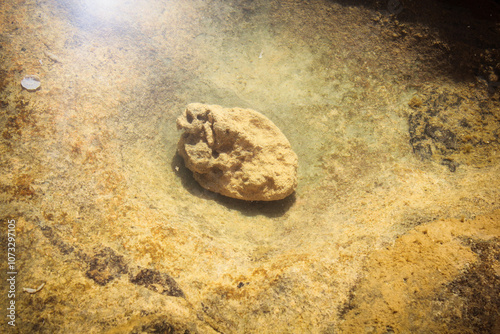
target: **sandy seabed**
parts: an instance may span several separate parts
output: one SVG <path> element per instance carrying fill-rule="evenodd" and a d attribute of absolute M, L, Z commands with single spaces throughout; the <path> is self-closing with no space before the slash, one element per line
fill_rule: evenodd
<path fill-rule="evenodd" d="M 0 238 L 3 249 L 9 244 L 7 222 L 15 220 L 16 294 L 9 298 L 7 252 L 1 261 L 1 332 L 13 333 L 500 333 L 500 28 L 495 18 L 467 7 L 454 7 L 443 1 L 400 2 L 395 8 L 384 1 L 203 1 L 145 0 L 120 2 L 83 0 L 10 0 L 0 4 L 0 151 L 0 212 L 3 229 Z M 236 201 L 204 190 L 194 180 L 175 151 L 179 135 L 174 122 L 189 102 L 255 109 L 265 115 L 284 132 L 299 158 L 299 185 L 292 197 L 269 203 Z M 37 91 L 25 91 L 19 82 L 27 75 L 38 75 L 42 85 Z M 15 300 L 15 327 L 8 324 L 7 307 Z"/>

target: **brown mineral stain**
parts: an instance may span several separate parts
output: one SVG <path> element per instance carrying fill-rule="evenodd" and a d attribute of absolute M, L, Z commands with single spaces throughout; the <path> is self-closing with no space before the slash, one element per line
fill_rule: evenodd
<path fill-rule="evenodd" d="M 449 312 L 454 309 L 458 312 L 463 311 L 470 306 L 462 303 L 463 299 L 448 300 L 449 304 L 436 304 L 439 295 L 447 295 L 448 289 L 456 289 L 466 282 L 460 277 L 466 277 L 473 273 L 481 280 L 487 279 L 489 268 L 480 265 L 482 254 L 468 240 L 484 240 L 479 242 L 494 245 L 500 234 L 500 210 L 489 215 L 481 216 L 473 220 L 460 221 L 452 219 L 444 219 L 421 225 L 397 239 L 393 245 L 373 253 L 366 262 L 363 278 L 354 286 L 351 299 L 343 308 L 344 320 L 340 328 L 344 333 L 385 333 L 389 327 L 393 332 L 437 332 L 466 333 L 472 329 L 470 322 L 463 320 L 459 326 L 450 322 L 443 321 L 443 311 Z M 483 285 L 479 284 L 475 291 L 475 298 L 487 298 L 492 292 L 499 293 L 494 280 Z M 496 309 L 491 312 L 489 320 L 497 318 L 500 312 Z M 499 259 L 494 257 L 489 260 L 492 266 L 500 264 Z M 495 300 L 491 306 L 500 305 L 500 300 Z M 441 312 L 441 317 L 433 315 Z"/>

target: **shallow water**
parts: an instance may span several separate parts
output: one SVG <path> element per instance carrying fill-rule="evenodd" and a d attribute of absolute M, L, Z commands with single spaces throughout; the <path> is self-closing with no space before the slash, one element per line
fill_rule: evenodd
<path fill-rule="evenodd" d="M 485 295 L 499 290 L 492 272 L 498 269 L 498 236 L 500 115 L 498 86 L 498 24 L 469 16 L 467 9 L 439 3 L 402 5 L 402 11 L 380 4 L 339 1 L 133 1 L 16 1 L 2 5 L 2 160 L 2 219 L 17 221 L 18 289 L 47 283 L 37 294 L 17 293 L 17 328 L 23 332 L 75 332 L 75 327 L 92 333 L 113 332 L 287 333 L 420 332 L 477 330 L 475 319 L 458 324 L 453 314 L 466 311 L 471 299 L 464 293 L 445 306 L 427 307 L 459 282 L 473 274 L 486 277 L 473 294 Z M 190 102 L 249 108 L 262 112 L 284 132 L 299 158 L 299 186 L 288 199 L 269 203 L 251 203 L 227 198 L 200 188 L 175 151 L 179 135 L 174 121 Z M 33 93 L 21 89 L 20 80 L 31 73 L 40 76 L 42 87 Z M 478 317 L 492 330 L 498 326 L 486 311 Z M 477 255 L 478 244 L 492 254 L 487 262 Z M 438 311 L 445 315 L 440 319 L 427 316 Z M 482 306 L 494 310 L 498 300 Z M 417 280 L 418 273 L 427 270 L 429 275 Z"/>

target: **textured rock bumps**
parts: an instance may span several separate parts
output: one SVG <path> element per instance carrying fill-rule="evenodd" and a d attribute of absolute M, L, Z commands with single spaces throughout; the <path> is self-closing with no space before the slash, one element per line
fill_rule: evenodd
<path fill-rule="evenodd" d="M 194 103 L 188 105 L 182 116 L 177 119 L 177 128 L 184 130 L 178 143 L 178 152 L 183 158 L 187 167 L 193 172 L 194 177 L 202 187 L 229 197 L 246 200 L 257 201 L 269 201 L 282 199 L 293 193 L 297 184 L 297 155 L 292 151 L 290 143 L 284 135 L 270 120 L 260 113 L 250 109 L 232 108 L 224 108 L 220 106 Z"/>

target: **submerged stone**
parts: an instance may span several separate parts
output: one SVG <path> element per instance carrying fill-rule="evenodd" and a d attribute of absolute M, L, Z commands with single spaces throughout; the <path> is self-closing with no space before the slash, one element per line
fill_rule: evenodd
<path fill-rule="evenodd" d="M 184 131 L 178 143 L 178 152 L 183 158 L 187 167 L 192 171 L 195 179 L 204 188 L 232 198 L 253 201 L 270 201 L 282 199 L 293 193 L 297 185 L 297 173 L 298 159 L 285 135 L 279 130 L 273 122 L 259 112 L 250 109 L 232 108 L 226 108 L 216 105 L 208 105 L 197 103 L 188 105 L 182 116 L 177 119 L 177 128 Z"/>

